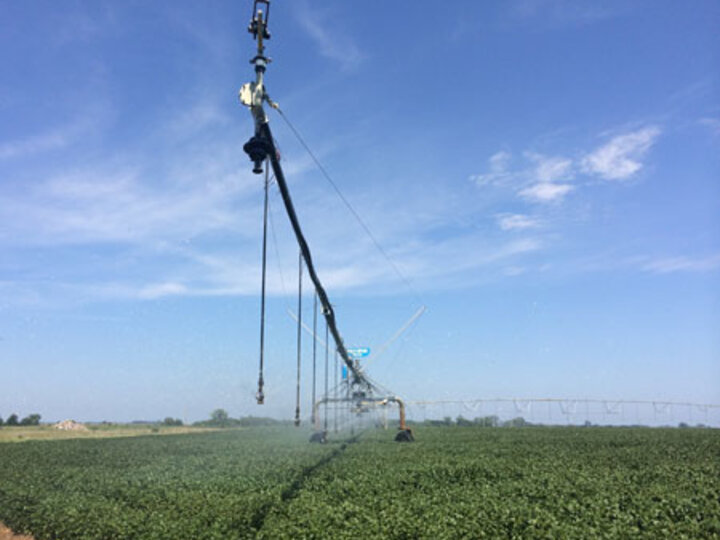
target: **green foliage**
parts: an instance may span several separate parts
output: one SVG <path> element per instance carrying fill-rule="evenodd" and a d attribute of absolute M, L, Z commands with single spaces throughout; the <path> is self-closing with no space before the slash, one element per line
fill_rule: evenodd
<path fill-rule="evenodd" d="M 193 423 L 194 426 L 205 427 L 220 427 L 224 428 L 237 427 L 250 427 L 267 426 L 290 425 L 290 422 L 285 422 L 270 418 L 249 416 L 238 418 L 219 416 L 214 414 L 218 411 L 226 412 L 221 409 L 219 409 L 213 413 L 211 419 Z"/>
<path fill-rule="evenodd" d="M 720 431 L 712 429 L 553 428 L 483 429 L 476 427 L 430 427 L 416 426 L 417 443 L 394 444 L 391 431 L 367 432 L 353 444 L 308 444 L 306 431 L 283 427 L 260 427 L 188 435 L 0 444 L 0 519 L 19 532 L 28 532 L 41 539 L 190 538 L 621 538 L 720 538 L 720 499 L 716 496 L 720 474 Z"/>
<path fill-rule="evenodd" d="M 11 414 L 6 421 L 6 425 L 11 426 L 15 426 L 19 425 L 19 421 L 18 416 L 17 414 Z"/>
<path fill-rule="evenodd" d="M 515 418 L 511 419 L 502 423 L 502 427 L 525 427 L 533 425 L 520 416 Z"/>
<path fill-rule="evenodd" d="M 451 417 L 446 417 L 441 420 L 428 419 L 423 422 L 422 425 L 436 427 L 445 426 L 452 427 L 450 426 L 469 427 L 473 426 L 480 427 L 497 427 L 501 426 L 506 427 L 529 426 L 531 424 L 520 417 L 506 422 L 500 422 L 499 416 L 492 415 L 491 416 L 477 417 L 472 420 L 466 419 L 462 416 L 458 416 L 454 422 Z"/>
<path fill-rule="evenodd" d="M 407 446 L 392 443 L 387 433 L 375 433 L 348 447 L 341 459 L 334 460 L 310 477 L 289 504 L 274 509 L 261 532 L 263 538 L 325 537 L 406 538 L 718 538 L 720 534 L 720 499 L 716 496 L 720 474 L 720 434 L 718 430 L 538 428 L 517 429 L 421 428 L 416 429 L 417 442 Z"/>
<path fill-rule="evenodd" d="M 180 419 L 175 419 L 171 417 L 167 417 L 163 420 L 162 425 L 167 426 L 182 426 L 184 422 Z"/>
<path fill-rule="evenodd" d="M 0 417 L 0 426 L 3 426 L 4 424 L 4 419 L 3 421 L 2 417 Z"/>
<path fill-rule="evenodd" d="M 227 412 L 223 409 L 216 409 L 211 413 L 211 417 L 210 419 L 213 424 L 220 426 L 225 426 L 228 424 L 229 416 Z"/>
<path fill-rule="evenodd" d="M 328 446 L 307 444 L 308 433 L 294 429 L 227 430 L 201 434 L 53 441 L 37 441 L 0 445 L 0 520 L 17 532 L 30 532 L 37 538 L 96 539 L 154 538 L 159 539 L 198 538 L 209 539 L 252 538 L 267 509 L 281 502 L 283 491 L 303 472 L 332 451 Z"/>
<path fill-rule="evenodd" d="M 41 415 L 39 414 L 31 414 L 24 418 L 20 421 L 20 425 L 27 426 L 34 426 L 39 425 L 41 417 Z"/>

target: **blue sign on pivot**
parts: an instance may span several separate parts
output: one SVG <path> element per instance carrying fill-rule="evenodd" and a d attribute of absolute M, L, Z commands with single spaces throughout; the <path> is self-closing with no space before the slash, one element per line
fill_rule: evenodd
<path fill-rule="evenodd" d="M 348 376 L 348 373 L 347 366 L 342 365 L 342 379 L 345 380 L 346 380 Z"/>
<path fill-rule="evenodd" d="M 348 355 L 355 359 L 364 358 L 370 355 L 370 347 L 358 347 L 356 348 L 351 348 L 347 349 Z"/>

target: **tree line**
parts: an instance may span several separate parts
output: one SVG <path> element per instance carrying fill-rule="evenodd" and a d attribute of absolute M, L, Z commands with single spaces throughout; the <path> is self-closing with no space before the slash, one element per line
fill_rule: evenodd
<path fill-rule="evenodd" d="M 247 416 L 239 418 L 234 418 L 230 417 L 227 411 L 223 409 L 216 409 L 210 414 L 210 419 L 202 421 L 196 422 L 192 425 L 203 427 L 245 427 L 267 425 L 278 425 L 288 423 L 284 421 L 263 417 L 259 417 Z"/>
<path fill-rule="evenodd" d="M 431 426 L 449 426 L 468 427 L 472 426 L 481 427 L 520 427 L 531 426 L 532 424 L 523 418 L 519 417 L 504 421 L 501 421 L 499 417 L 494 414 L 489 416 L 477 417 L 473 419 L 467 419 L 462 416 L 458 416 L 455 420 L 448 416 L 440 420 L 427 419 L 420 423 Z"/>
<path fill-rule="evenodd" d="M 36 413 L 27 416 L 21 419 L 19 417 L 16 413 L 12 413 L 5 421 L 1 416 L 0 419 L 0 427 L 4 425 L 9 426 L 36 426 L 40 424 L 41 415 Z"/>

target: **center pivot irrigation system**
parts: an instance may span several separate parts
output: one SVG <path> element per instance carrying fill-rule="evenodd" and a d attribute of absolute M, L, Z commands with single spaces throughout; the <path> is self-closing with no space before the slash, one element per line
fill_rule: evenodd
<path fill-rule="evenodd" d="M 253 170 L 254 174 L 262 174 L 265 166 L 261 308 L 259 377 L 256 397 L 258 404 L 264 404 L 264 326 L 265 316 L 268 190 L 270 181 L 268 163 L 271 167 L 300 250 L 300 277 L 304 262 L 314 287 L 316 298 L 320 302 L 322 314 L 335 345 L 335 349 L 347 369 L 344 392 L 332 398 L 327 390 L 322 398 L 314 402 L 312 416 L 315 431 L 311 437 L 311 442 L 325 442 L 327 438 L 327 407 L 347 406 L 353 413 L 361 414 L 375 408 L 396 404 L 399 411 L 399 425 L 395 440 L 399 442 L 410 442 L 414 440 L 412 430 L 407 427 L 405 417 L 405 404 L 398 396 L 390 395 L 379 385 L 371 380 L 359 366 L 359 362 L 351 357 L 339 331 L 334 311 L 327 294 L 316 272 L 309 247 L 300 225 L 291 197 L 264 107 L 265 103 L 279 111 L 278 105 L 270 99 L 264 84 L 264 76 L 270 60 L 265 54 L 265 41 L 270 39 L 268 28 L 270 0 L 254 0 L 251 22 L 248 29 L 257 43 L 257 55 L 249 61 L 254 65 L 256 77 L 255 81 L 244 84 L 239 93 L 240 101 L 250 109 L 254 122 L 254 134 L 243 148 L 254 164 Z M 300 350 L 298 346 L 298 370 L 295 424 L 300 425 L 299 389 L 300 385 Z M 325 405 L 325 425 L 321 426 L 319 411 Z M 298 344 L 300 344 L 300 321 L 298 321 Z"/>

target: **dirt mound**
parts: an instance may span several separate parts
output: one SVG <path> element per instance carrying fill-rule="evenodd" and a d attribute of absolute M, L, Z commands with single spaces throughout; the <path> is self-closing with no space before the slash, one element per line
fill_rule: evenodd
<path fill-rule="evenodd" d="M 65 420 L 53 425 L 54 429 L 69 431 L 88 431 L 88 427 L 83 424 L 72 420 Z"/>
<path fill-rule="evenodd" d="M 24 535 L 16 535 L 8 528 L 4 524 L 0 523 L 0 540 L 34 540 L 33 537 Z"/>

